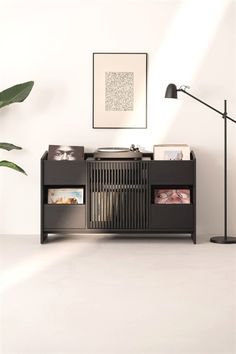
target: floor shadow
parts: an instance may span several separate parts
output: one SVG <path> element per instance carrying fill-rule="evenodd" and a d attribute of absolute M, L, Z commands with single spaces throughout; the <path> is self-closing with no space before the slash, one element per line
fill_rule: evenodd
<path fill-rule="evenodd" d="M 162 242 L 170 243 L 174 241 L 185 241 L 193 243 L 190 235 L 186 235 L 160 234 L 156 235 L 156 234 L 151 235 L 141 234 L 140 235 L 134 234 L 113 235 L 109 234 L 77 234 L 59 235 L 53 234 L 48 237 L 47 243 L 60 242 L 85 240 L 98 242 L 105 243 L 122 243 L 126 242 L 128 243 L 132 242 L 139 243 L 155 243 Z M 204 243 L 201 239 L 200 243 Z"/>

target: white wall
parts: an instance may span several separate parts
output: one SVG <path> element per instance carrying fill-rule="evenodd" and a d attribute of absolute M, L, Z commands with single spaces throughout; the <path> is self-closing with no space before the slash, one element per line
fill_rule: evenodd
<path fill-rule="evenodd" d="M 0 90 L 28 80 L 35 80 L 35 86 L 31 94 L 24 103 L 7 107 L 0 111 L 0 140 L 14 143 L 24 147 L 22 151 L 0 152 L 0 159 L 8 159 L 16 162 L 28 172 L 28 178 L 4 167 L 0 171 L 0 234 L 39 234 L 39 158 L 50 144 L 65 144 L 84 145 L 88 152 L 100 146 L 129 146 L 133 143 L 150 150 L 158 143 L 187 143 L 196 151 L 197 159 L 198 233 L 204 235 L 221 234 L 223 226 L 223 120 L 214 112 L 183 94 L 179 100 L 164 100 L 163 96 L 168 82 L 191 85 L 191 93 L 223 111 L 223 99 L 228 99 L 228 114 L 236 118 L 236 57 L 235 53 L 236 35 L 236 2 L 223 0 L 205 1 L 180 0 L 154 1 L 149 0 L 123 1 L 68 1 L 0 0 L 0 49 Z M 148 130 L 92 130 L 92 52 L 148 52 Z M 236 125 L 229 123 L 229 232 L 236 234 L 236 189 L 234 183 L 236 179 Z"/>

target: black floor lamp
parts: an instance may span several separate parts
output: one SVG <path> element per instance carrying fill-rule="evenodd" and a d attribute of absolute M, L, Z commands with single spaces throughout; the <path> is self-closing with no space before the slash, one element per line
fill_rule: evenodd
<path fill-rule="evenodd" d="M 165 98 L 177 98 L 177 92 L 179 91 L 184 93 L 203 104 L 221 115 L 224 120 L 224 236 L 219 236 L 211 237 L 210 240 L 211 242 L 223 244 L 229 244 L 236 243 L 236 237 L 231 237 L 227 235 L 227 120 L 231 120 L 232 122 L 236 123 L 236 120 L 235 120 L 231 118 L 227 115 L 227 102 L 228 101 L 224 100 L 224 112 L 221 112 L 213 107 L 192 95 L 187 92 L 186 93 L 187 86 L 181 86 L 178 90 L 175 84 L 169 84 L 166 90 Z"/>

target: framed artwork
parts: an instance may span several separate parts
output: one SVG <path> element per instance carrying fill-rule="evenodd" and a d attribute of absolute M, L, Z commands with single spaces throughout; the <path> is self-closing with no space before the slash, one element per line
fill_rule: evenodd
<path fill-rule="evenodd" d="M 124 128 L 133 128 L 142 129 L 147 128 L 147 53 L 93 53 L 93 128 L 99 129 Z"/>

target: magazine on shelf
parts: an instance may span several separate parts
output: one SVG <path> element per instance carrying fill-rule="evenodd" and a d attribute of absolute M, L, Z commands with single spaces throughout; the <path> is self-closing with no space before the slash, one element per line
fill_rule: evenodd
<path fill-rule="evenodd" d="M 83 204 L 84 202 L 84 192 L 83 188 L 51 188 L 49 189 L 48 190 L 48 204 Z"/>
<path fill-rule="evenodd" d="M 173 189 L 155 189 L 154 192 L 154 204 L 190 204 L 190 189 L 175 189 L 171 188 Z"/>

